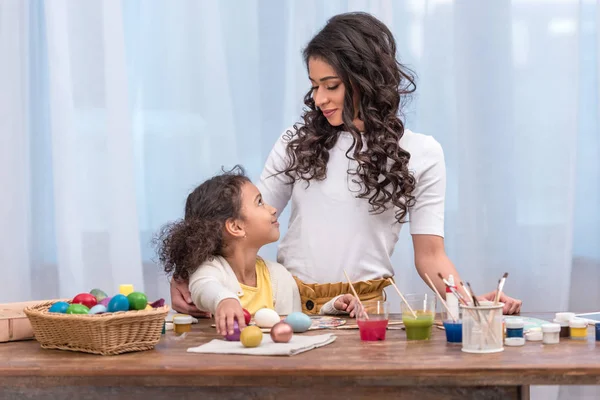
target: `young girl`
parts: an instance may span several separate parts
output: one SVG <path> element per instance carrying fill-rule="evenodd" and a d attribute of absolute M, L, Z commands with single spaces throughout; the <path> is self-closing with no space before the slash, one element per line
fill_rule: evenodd
<path fill-rule="evenodd" d="M 242 167 L 236 166 L 233 170 L 209 179 L 196 188 L 187 198 L 184 219 L 166 226 L 158 236 L 159 257 L 166 273 L 172 273 L 175 280 L 189 280 L 189 288 L 193 302 L 199 309 L 214 314 L 218 334 L 233 334 L 233 324 L 235 318 L 241 328 L 245 328 L 243 307 L 252 314 L 262 308 L 270 308 L 283 315 L 302 310 L 298 288 L 294 278 L 281 264 L 261 259 L 256 255 L 262 246 L 278 240 L 280 235 L 276 209 L 265 203 L 257 187 L 245 176 Z M 354 313 L 356 299 L 352 295 L 344 294 L 329 300 L 320 310 L 320 314 Z"/>

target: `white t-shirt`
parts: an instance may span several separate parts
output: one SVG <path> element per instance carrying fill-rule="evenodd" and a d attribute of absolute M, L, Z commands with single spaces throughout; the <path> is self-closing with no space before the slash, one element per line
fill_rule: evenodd
<path fill-rule="evenodd" d="M 360 199 L 356 197 L 360 190 L 360 185 L 351 181 L 357 179 L 357 175 L 349 175 L 347 171 L 356 169 L 358 162 L 346 158 L 346 152 L 353 144 L 351 133 L 341 133 L 335 146 L 329 152 L 330 157 L 327 166 L 327 177 L 324 181 L 311 180 L 309 185 L 300 179 L 290 185 L 286 174 L 278 174 L 287 164 L 286 146 L 290 139 L 291 127 L 278 140 L 267 159 L 258 187 L 267 203 L 275 207 L 280 214 L 291 198 L 291 214 L 287 232 L 279 244 L 277 261 L 285 266 L 291 273 L 307 283 L 331 283 L 345 281 L 343 270 L 347 271 L 353 281 L 376 279 L 394 276 L 391 256 L 403 225 L 398 223 L 395 218 L 396 206 L 380 214 L 371 213 L 368 198 Z M 410 233 L 444 236 L 444 208 L 446 175 L 443 151 L 440 145 L 433 137 L 412 132 L 406 129 L 399 145 L 411 154 L 409 168 L 417 182 L 413 194 L 417 203 L 409 210 Z"/>

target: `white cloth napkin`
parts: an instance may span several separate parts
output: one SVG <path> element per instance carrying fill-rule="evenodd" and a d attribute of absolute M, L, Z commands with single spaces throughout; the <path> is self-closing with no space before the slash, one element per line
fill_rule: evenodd
<path fill-rule="evenodd" d="M 201 353 L 233 354 L 252 355 L 283 356 L 291 356 L 333 343 L 337 337 L 333 334 L 327 334 L 311 336 L 306 336 L 294 335 L 288 343 L 274 343 L 269 334 L 263 334 L 263 339 L 260 345 L 254 348 L 246 348 L 240 342 L 215 339 L 203 345 L 196 347 L 188 348 L 186 352 Z"/>

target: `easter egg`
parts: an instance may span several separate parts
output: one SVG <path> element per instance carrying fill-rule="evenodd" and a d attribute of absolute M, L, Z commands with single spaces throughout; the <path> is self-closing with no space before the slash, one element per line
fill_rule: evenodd
<path fill-rule="evenodd" d="M 94 306 L 89 310 L 89 314 L 99 314 L 106 313 L 107 311 L 107 307 L 101 304 L 98 304 Z"/>
<path fill-rule="evenodd" d="M 244 317 L 246 325 L 249 325 L 251 320 L 251 315 L 249 311 L 245 309 L 243 309 Z"/>
<path fill-rule="evenodd" d="M 256 326 L 248 326 L 243 329 L 240 335 L 240 340 L 243 346 L 248 347 L 255 347 L 259 346 L 263 338 L 263 334 L 260 328 Z"/>
<path fill-rule="evenodd" d="M 84 305 L 89 308 L 90 308 L 97 304 L 97 301 L 93 294 L 85 293 L 81 293 L 74 297 L 72 301 L 72 304 L 80 304 Z"/>
<path fill-rule="evenodd" d="M 161 299 L 159 299 L 150 304 L 152 308 L 156 308 L 163 307 L 165 305 L 165 301 L 162 297 Z"/>
<path fill-rule="evenodd" d="M 113 312 L 128 311 L 130 306 L 127 297 L 121 294 L 118 294 L 113 297 L 108 304 L 107 309 L 108 312 Z"/>
<path fill-rule="evenodd" d="M 234 320 L 234 333 L 231 335 L 227 334 L 225 337 L 226 340 L 231 341 L 240 341 L 240 331 L 239 327 L 238 322 Z"/>
<path fill-rule="evenodd" d="M 292 328 L 294 333 L 299 333 L 307 331 L 311 327 L 312 322 L 309 316 L 300 312 L 292 312 L 285 318 L 285 322 L 289 324 Z"/>
<path fill-rule="evenodd" d="M 148 304 L 147 298 L 145 294 L 140 292 L 131 292 L 127 297 L 127 298 L 129 302 L 129 309 L 132 310 L 143 310 L 145 309 L 147 304 Z"/>
<path fill-rule="evenodd" d="M 109 302 L 112 300 L 112 297 L 107 297 L 98 302 L 98 304 L 105 305 L 103 306 L 108 307 Z"/>
<path fill-rule="evenodd" d="M 293 330 L 291 326 L 287 323 L 282 321 L 273 326 L 271 329 L 270 334 L 272 341 L 278 343 L 285 343 L 289 342 L 293 335 Z"/>
<path fill-rule="evenodd" d="M 66 313 L 67 310 L 69 306 L 69 304 L 61 301 L 61 302 L 54 303 L 49 309 L 48 311 L 50 312 L 57 313 Z"/>
<path fill-rule="evenodd" d="M 105 292 L 100 289 L 95 288 L 90 291 L 90 294 L 94 296 L 96 298 L 97 302 L 99 302 L 108 297 L 108 296 Z"/>
<path fill-rule="evenodd" d="M 70 304 L 66 311 L 67 314 L 88 314 L 89 312 L 89 308 L 82 304 Z"/>
<path fill-rule="evenodd" d="M 256 325 L 261 328 L 270 328 L 281 320 L 278 314 L 273 309 L 264 308 L 257 311 L 254 317 Z"/>

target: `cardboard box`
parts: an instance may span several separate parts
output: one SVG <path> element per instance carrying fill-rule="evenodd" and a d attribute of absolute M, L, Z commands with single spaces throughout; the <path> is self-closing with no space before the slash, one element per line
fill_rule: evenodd
<path fill-rule="evenodd" d="M 32 328 L 29 319 L 23 311 L 24 308 L 44 302 L 44 301 L 39 300 L 36 301 L 0 304 L 0 343 L 4 342 L 22 340 L 29 340 L 34 338 Z"/>

